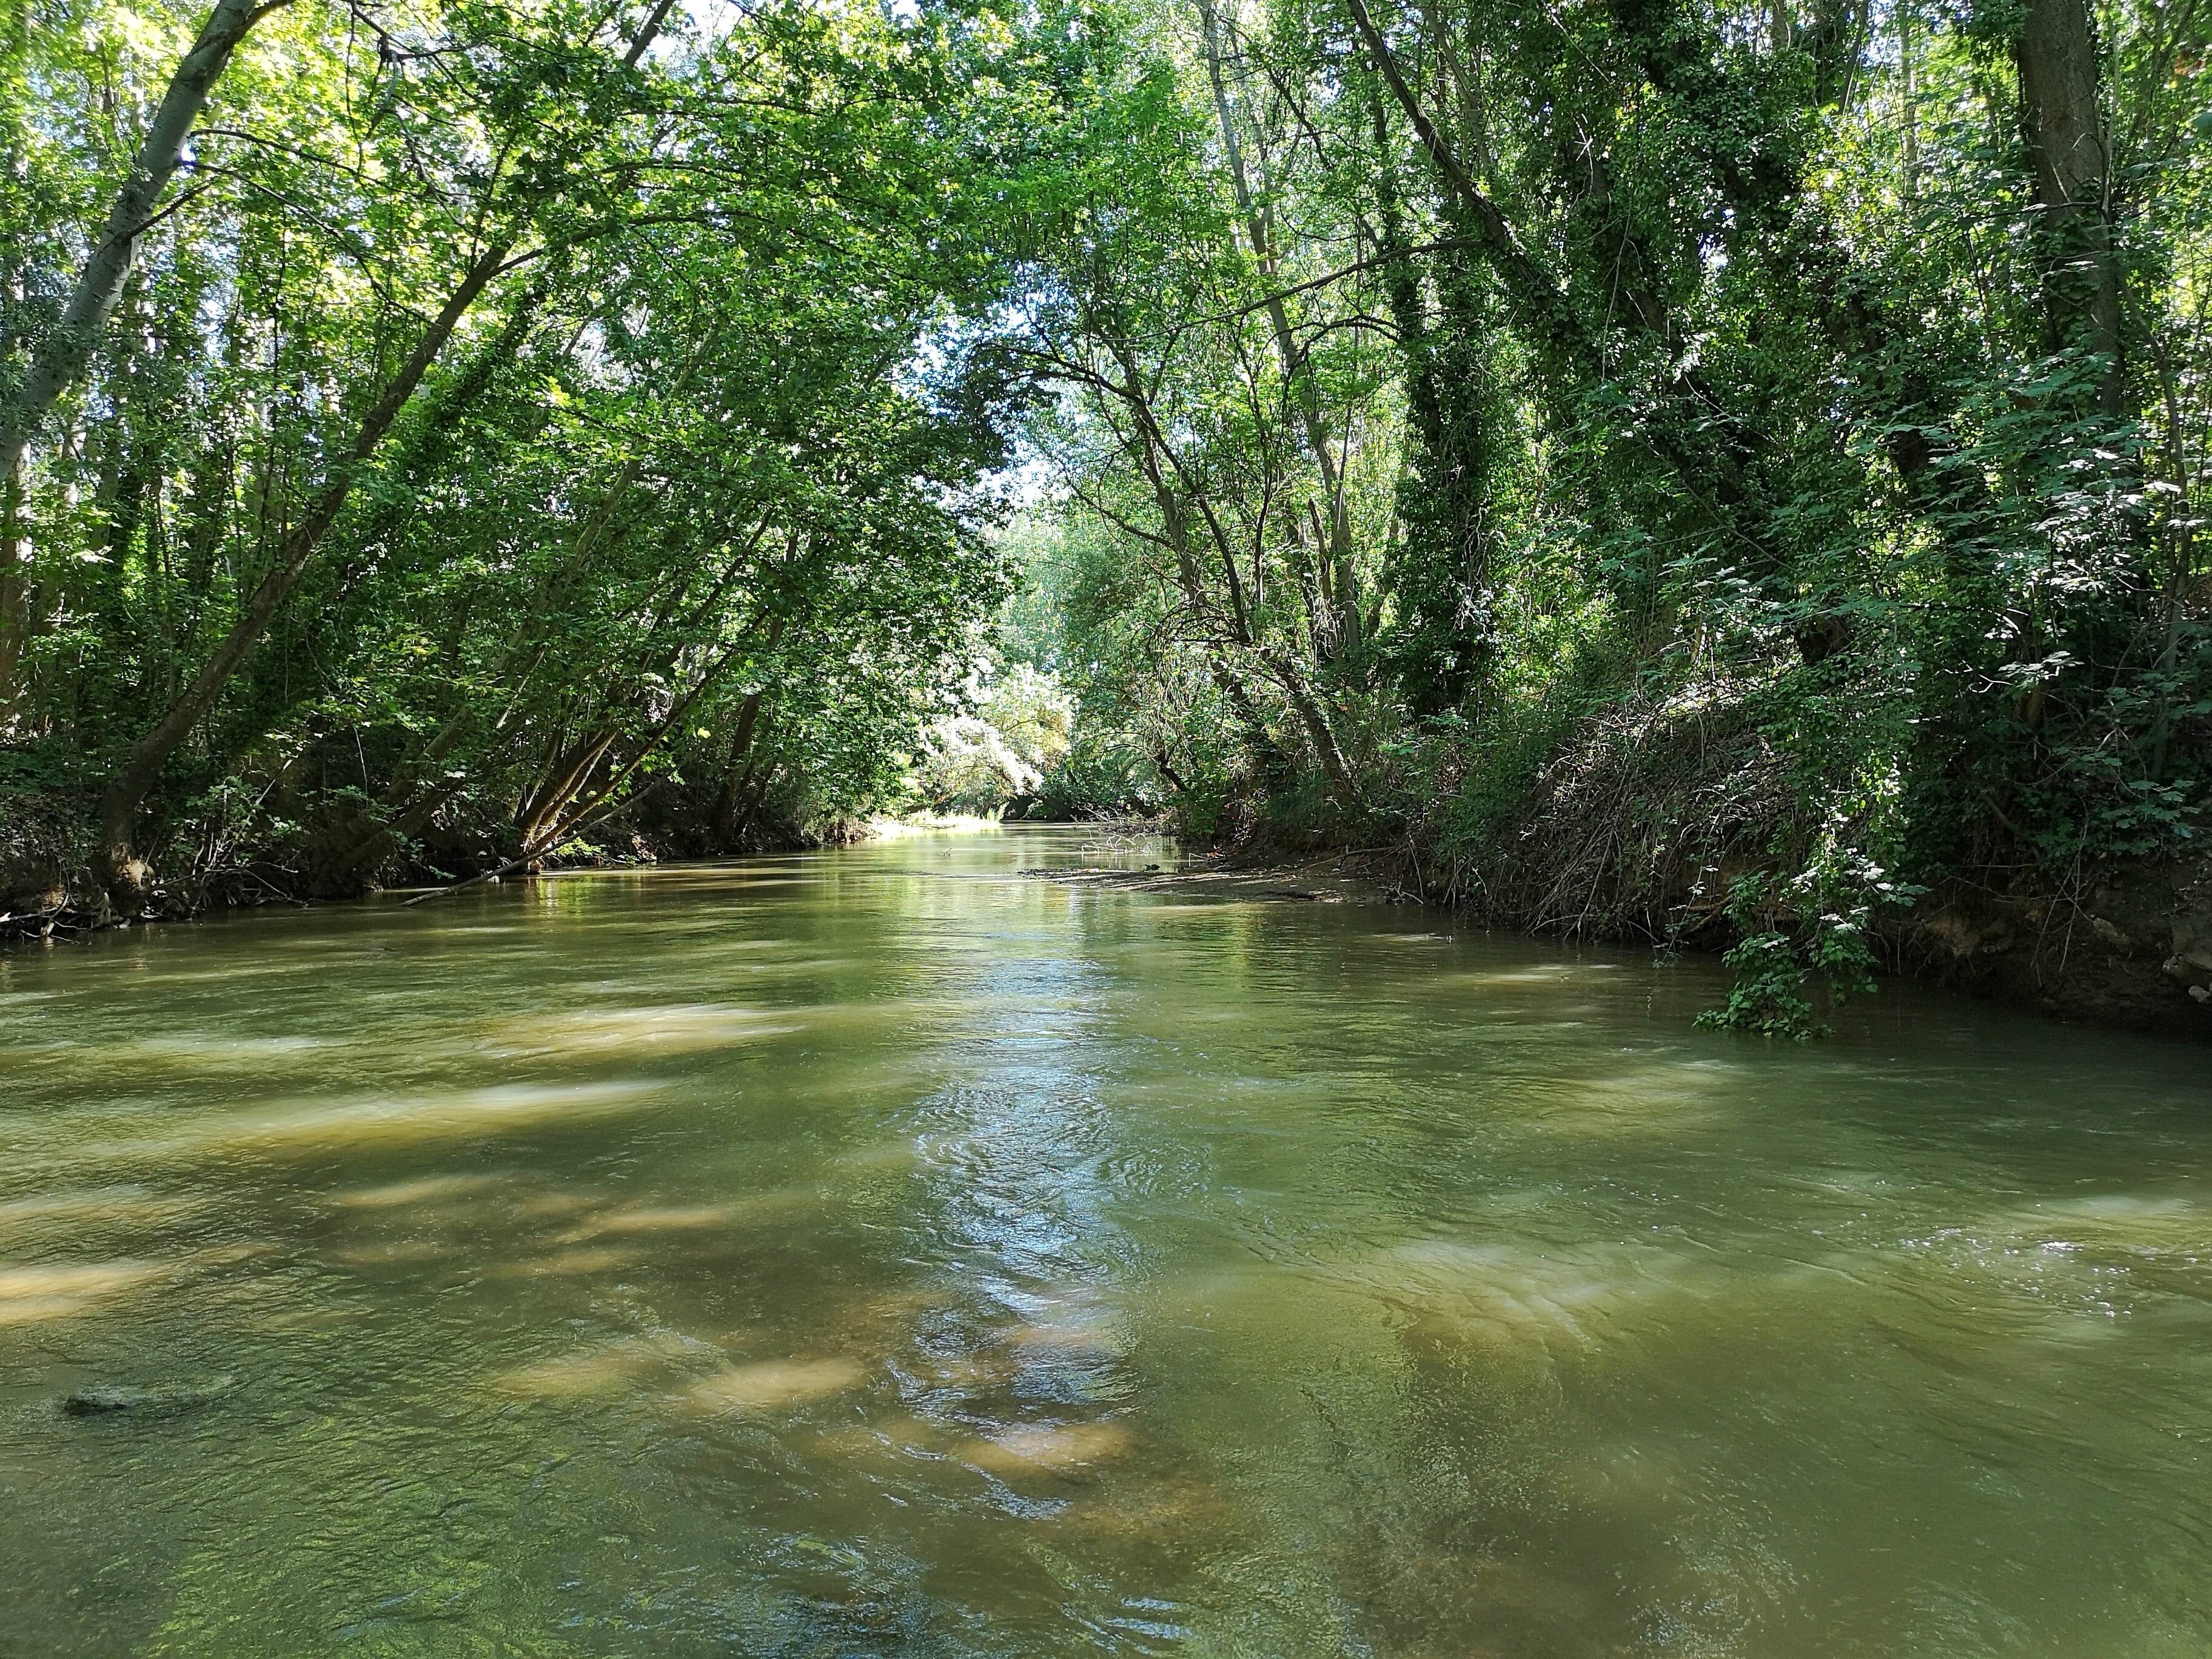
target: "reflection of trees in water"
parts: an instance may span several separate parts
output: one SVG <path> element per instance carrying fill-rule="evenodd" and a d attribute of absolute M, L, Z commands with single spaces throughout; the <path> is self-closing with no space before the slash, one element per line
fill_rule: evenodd
<path fill-rule="evenodd" d="M 578 880 L 551 906 L 496 898 L 482 957 L 360 914 L 160 940 L 207 977 L 133 979 L 131 1000 L 72 1003 L 65 1063 L 40 1061 L 0 1178 L 1 1549 L 46 1600 L 17 1626 L 52 1651 L 305 1652 L 345 1630 L 386 1644 L 617 1631 L 659 1651 L 1029 1653 L 1085 1648 L 1583 1656 L 1644 1645 L 1822 1653 L 1821 1607 L 1879 1651 L 1913 1584 L 1959 1598 L 1932 1625 L 1958 1652 L 2042 1580 L 2051 1641 L 2136 1629 L 2197 1571 L 2185 1534 L 2203 1510 L 2172 1442 L 2203 1304 L 2201 1140 L 2156 1066 L 2077 1109 L 2097 1062 L 1958 1024 L 1930 1044 L 1799 1056 L 1690 1036 L 1644 1006 L 1671 982 L 1642 966 L 1395 930 L 1389 915 L 1069 893 L 1014 878 L 1042 839 L 1029 834 L 788 861 L 775 890 L 702 875 Z M 230 1373 L 239 1387 L 159 1425 L 63 1418 L 54 1402 L 92 1382 L 149 1390 Z M 77 1624 L 65 1587 L 115 1585 L 100 1620 Z M 91 955 L 49 982 L 76 997 Z"/>

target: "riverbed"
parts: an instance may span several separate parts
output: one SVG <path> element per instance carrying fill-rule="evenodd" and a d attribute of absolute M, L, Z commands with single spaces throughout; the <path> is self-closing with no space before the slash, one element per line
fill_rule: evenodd
<path fill-rule="evenodd" d="M 1163 846 L 1011 829 L 716 866 L 571 874 L 436 901 L 257 915 L 0 955 L 0 1655 L 1066 1655 L 2180 1658 L 2212 1649 L 2212 1078 L 2203 1048 L 2060 1026 L 1929 990 L 1889 985 L 1809 1047 L 1695 1030 L 1726 981 L 1715 964 L 1481 934 L 1419 909 L 1073 888 L 1024 869 L 1173 860 Z"/>

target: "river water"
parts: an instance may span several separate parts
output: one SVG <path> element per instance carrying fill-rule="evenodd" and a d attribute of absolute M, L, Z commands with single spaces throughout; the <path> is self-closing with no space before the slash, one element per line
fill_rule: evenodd
<path fill-rule="evenodd" d="M 1014 830 L 717 866 L 573 875 L 438 902 L 259 915 L 0 957 L 0 1653 L 13 1655 L 937 1655 L 2198 1656 L 2212 1648 L 2212 1097 L 2205 1050 L 2063 1027 L 1894 986 L 1808 1048 L 1696 1032 L 1688 1021 L 1721 988 L 1713 967 L 1478 934 L 1423 911 L 1088 890 L 1021 877 L 1024 866 L 1164 855 Z"/>

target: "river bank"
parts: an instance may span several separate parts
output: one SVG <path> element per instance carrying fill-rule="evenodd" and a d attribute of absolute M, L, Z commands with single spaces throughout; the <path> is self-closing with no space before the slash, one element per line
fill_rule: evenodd
<path fill-rule="evenodd" d="M 118 927 L 184 921 L 228 911 L 345 903 L 382 893 L 405 893 L 421 898 L 560 871 L 646 867 L 849 845 L 907 828 L 940 830 L 971 827 L 979 821 L 930 814 L 907 825 L 878 815 L 755 815 L 735 839 L 717 836 L 701 811 L 672 812 L 648 795 L 645 804 L 662 811 L 604 826 L 593 836 L 520 857 L 495 836 L 480 835 L 386 848 L 370 865 L 348 859 L 337 871 L 317 852 L 330 842 L 268 842 L 223 848 L 220 859 L 206 849 L 182 846 L 162 865 L 144 865 L 143 879 L 127 906 L 100 880 L 95 868 L 91 821 L 79 801 L 35 792 L 0 790 L 0 942 L 72 939 Z M 357 828 L 335 839 L 352 845 L 362 838 Z"/>
<path fill-rule="evenodd" d="M 1954 884 L 1886 918 L 1875 932 L 1881 968 L 1890 975 L 1948 986 L 2070 1022 L 2212 1041 L 2212 860 L 2197 864 L 2112 869 L 2066 892 L 1997 892 Z M 1075 885 L 1153 892 L 1201 900 L 1266 899 L 1359 904 L 1431 903 L 1486 926 L 1532 937 L 1568 937 L 1719 952 L 1734 942 L 1727 917 L 1715 909 L 1686 915 L 1668 933 L 1618 926 L 1583 929 L 1482 906 L 1478 896 L 1436 888 L 1410 847 L 1355 849 L 1303 857 L 1274 847 L 1213 849 L 1168 870 L 1039 870 L 1036 876 Z"/>
<path fill-rule="evenodd" d="M 2010 892 L 1953 883 L 1881 919 L 1872 933 L 1880 966 L 1889 974 L 1964 989 L 2066 1021 L 2212 1040 L 2212 860 L 2113 868 L 2081 877 L 2063 891 L 2033 886 Z M 1411 844 L 1342 849 L 1262 842 L 1207 849 L 1167 869 L 1073 868 L 1036 872 L 1061 884 L 1161 893 L 1198 900 L 1269 899 L 1359 904 L 1430 903 L 1502 932 L 1722 952 L 1735 940 L 1722 907 L 1679 898 L 1674 913 L 1653 918 L 1618 905 L 1565 917 L 1526 901 L 1537 883 L 1502 882 L 1493 890 L 1426 864 Z M 0 865 L 0 940 L 73 939 L 105 928 L 222 910 L 331 902 L 277 866 L 244 865 L 140 916 L 117 913 L 84 870 L 69 871 L 70 840 L 57 828 L 23 821 L 11 827 Z M 838 822 L 810 833 L 789 828 L 750 851 L 788 851 L 900 836 L 975 830 L 989 821 L 964 815 L 930 814 Z M 679 837 L 661 845 L 634 834 L 626 850 L 543 858 L 508 879 L 564 870 L 649 866 L 698 862 L 696 845 Z M 487 862 L 447 884 L 421 868 L 393 868 L 391 889 L 423 897 L 486 878 L 501 866 Z M 1123 838 L 1156 827 L 1115 821 L 1088 827 L 1086 834 Z"/>

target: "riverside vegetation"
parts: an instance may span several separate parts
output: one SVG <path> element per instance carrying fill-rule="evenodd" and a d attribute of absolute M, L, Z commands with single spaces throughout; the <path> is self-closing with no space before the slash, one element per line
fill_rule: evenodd
<path fill-rule="evenodd" d="M 2198 0 L 1411 0 L 629 5 L 15 0 L 5 18 L 0 388 L 0 814 L 11 926 L 64 925 L 527 867 L 551 858 L 732 851 L 916 805 L 1162 812 L 1185 833 L 1275 846 L 1386 849 L 1411 890 L 1517 926 L 1726 946 L 1739 979 L 1717 1024 L 1800 1035 L 1881 962 L 1998 981 L 2060 1008 L 2181 1028 L 2212 1024 L 2212 893 L 2202 857 L 2212 721 L 2212 595 L 2195 530 L 2212 405 L 2212 20 Z"/>

